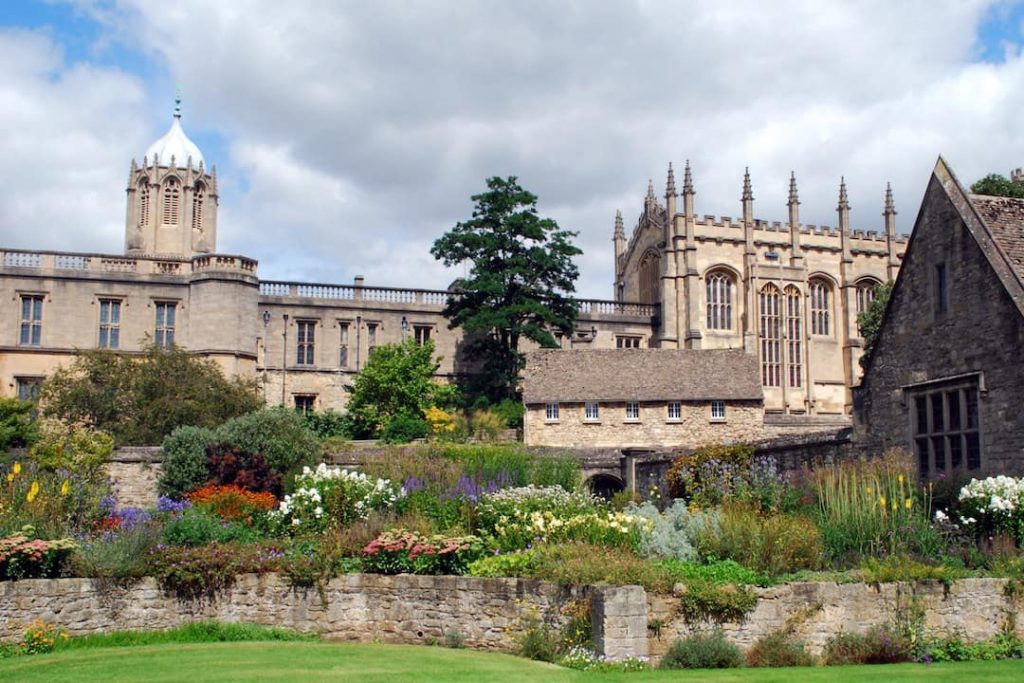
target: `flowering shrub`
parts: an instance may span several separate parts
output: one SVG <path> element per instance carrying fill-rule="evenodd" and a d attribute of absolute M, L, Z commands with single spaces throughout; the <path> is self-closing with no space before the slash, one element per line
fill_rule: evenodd
<path fill-rule="evenodd" d="M 25 655 L 38 654 L 51 652 L 59 641 L 68 640 L 68 633 L 59 625 L 47 623 L 41 617 L 29 623 L 19 644 L 21 650 Z"/>
<path fill-rule="evenodd" d="M 558 659 L 558 664 L 564 667 L 581 671 L 606 673 L 615 672 L 631 672 L 648 670 L 650 666 L 646 657 L 630 657 L 619 660 L 609 660 L 603 655 L 598 655 L 592 648 L 584 646 L 573 646 Z"/>
<path fill-rule="evenodd" d="M 213 512 L 224 521 L 235 521 L 251 526 L 256 518 L 275 507 L 278 501 L 271 492 L 255 492 L 236 485 L 208 485 L 187 494 L 187 499 L 196 506 Z"/>
<path fill-rule="evenodd" d="M 667 474 L 670 493 L 674 498 L 683 498 L 696 507 L 707 508 L 719 505 L 736 489 L 744 487 L 750 471 L 754 448 L 743 444 L 734 445 L 711 445 L 702 447 L 691 453 L 677 457 L 673 462 Z"/>
<path fill-rule="evenodd" d="M 502 490 L 481 496 L 477 509 L 479 517 L 479 529 L 491 546 L 502 551 L 522 549 L 535 543 L 577 541 L 613 546 L 635 547 L 639 544 L 642 533 L 654 526 L 652 521 L 639 516 L 603 509 L 601 502 L 588 492 L 570 493 L 558 486 L 542 487 L 529 486 Z"/>
<path fill-rule="evenodd" d="M 165 590 L 172 592 L 185 599 L 194 599 L 211 595 L 232 585 L 237 575 L 245 573 L 261 573 L 277 571 L 284 555 L 280 548 L 274 545 L 246 544 L 226 544 L 213 543 L 197 547 L 158 545 L 149 552 L 148 571 Z"/>
<path fill-rule="evenodd" d="M 363 570 L 371 573 L 390 574 L 408 573 L 423 574 L 465 574 L 469 564 L 482 553 L 482 544 L 476 536 L 447 537 L 439 535 L 427 537 L 404 530 L 391 530 L 381 534 L 363 549 Z"/>
<path fill-rule="evenodd" d="M 70 539 L 61 539 L 51 541 L 33 538 L 34 530 L 29 526 L 25 526 L 21 532 L 0 539 L 0 579 L 48 578 L 59 575 L 64 562 L 76 546 L 75 542 Z"/>
<path fill-rule="evenodd" d="M 270 512 L 271 521 L 279 528 L 299 532 L 322 532 L 333 526 L 346 527 L 358 519 L 365 519 L 371 511 L 393 508 L 406 495 L 405 488 L 396 487 L 388 479 L 372 478 L 363 473 L 329 466 L 321 462 L 314 471 L 305 466 L 300 475 L 295 478 L 295 493 L 284 497 L 277 510 Z"/>
<path fill-rule="evenodd" d="M 12 532 L 30 524 L 40 536 L 51 538 L 79 534 L 91 530 L 98 520 L 106 516 L 106 511 L 101 508 L 101 501 L 109 492 L 108 482 L 91 479 L 81 474 L 62 469 L 50 471 L 32 461 L 23 463 L 14 461 L 6 470 L 0 469 L 0 534 Z"/>
<path fill-rule="evenodd" d="M 1015 539 L 1017 544 L 1024 545 L 1024 477 L 1017 478 L 1001 475 L 980 480 L 973 479 L 961 489 L 959 496 L 959 521 L 967 531 L 978 536 L 1005 535 Z"/>

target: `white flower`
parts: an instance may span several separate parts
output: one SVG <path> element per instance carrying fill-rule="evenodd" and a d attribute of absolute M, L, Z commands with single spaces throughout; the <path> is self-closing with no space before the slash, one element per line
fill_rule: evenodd
<path fill-rule="evenodd" d="M 323 513 L 322 507 L 319 506 L 314 509 L 314 513 L 317 518 L 321 517 Z"/>
<path fill-rule="evenodd" d="M 942 510 L 936 510 L 934 518 L 936 522 L 943 523 L 947 522 L 949 518 Z"/>
<path fill-rule="evenodd" d="M 292 526 L 298 526 L 301 524 L 301 520 L 296 517 L 292 519 Z"/>

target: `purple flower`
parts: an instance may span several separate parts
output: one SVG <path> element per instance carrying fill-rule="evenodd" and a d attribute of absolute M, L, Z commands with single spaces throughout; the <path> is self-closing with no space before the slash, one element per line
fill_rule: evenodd
<path fill-rule="evenodd" d="M 156 508 L 158 512 L 171 514 L 177 516 L 181 514 L 186 509 L 191 508 L 192 504 L 189 500 L 176 501 L 166 496 L 161 496 L 157 502 Z"/>

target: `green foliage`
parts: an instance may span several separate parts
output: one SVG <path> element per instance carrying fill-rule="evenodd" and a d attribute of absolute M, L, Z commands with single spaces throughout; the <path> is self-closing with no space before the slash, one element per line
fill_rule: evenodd
<path fill-rule="evenodd" d="M 378 346 L 371 353 L 364 367 L 356 376 L 352 386 L 347 415 L 351 422 L 352 436 L 356 438 L 370 438 L 376 436 L 393 420 L 400 417 L 422 420 L 425 410 L 437 404 L 439 398 L 446 403 L 453 388 L 434 381 L 433 376 L 440 364 L 433 356 L 434 346 L 432 339 L 423 345 L 410 338 L 401 343 Z"/>
<path fill-rule="evenodd" d="M 531 576 L 534 569 L 534 553 L 531 549 L 517 552 L 484 556 L 470 563 L 467 569 L 467 574 L 471 576 L 494 578 L 511 577 L 526 577 Z"/>
<path fill-rule="evenodd" d="M 284 475 L 294 471 L 304 465 L 312 465 L 319 454 L 319 443 L 315 435 L 307 428 L 302 416 L 296 411 L 280 406 L 263 409 L 233 418 L 216 429 L 214 437 L 217 441 L 229 444 L 248 453 L 264 455 L 268 465 L 274 472 Z"/>
<path fill-rule="evenodd" d="M 195 599 L 210 597 L 232 585 L 239 574 L 277 571 L 282 553 L 278 547 L 255 544 L 232 543 L 228 544 L 212 543 L 195 547 L 187 546 L 159 546 L 149 555 L 148 575 L 155 577 L 161 587 L 183 599 Z"/>
<path fill-rule="evenodd" d="M 45 470 L 32 460 L 23 463 L 16 461 L 0 470 L 0 535 L 11 534 L 22 530 L 26 525 L 32 528 L 33 538 L 54 539 L 77 536 L 92 530 L 95 524 L 106 515 L 102 507 L 103 499 L 109 495 L 109 483 L 105 476 L 88 476 L 68 470 Z"/>
<path fill-rule="evenodd" d="M 705 517 L 703 523 L 694 525 L 694 543 L 700 556 L 704 558 L 731 559 L 758 572 L 773 576 L 805 569 L 818 569 L 823 560 L 823 545 L 820 531 L 811 519 L 782 513 L 766 514 L 749 505 L 730 505 L 722 508 L 720 514 Z"/>
<path fill-rule="evenodd" d="M 684 500 L 677 500 L 662 513 L 650 502 L 639 505 L 629 505 L 624 510 L 627 514 L 644 518 L 651 521 L 650 529 L 642 534 L 638 548 L 640 556 L 667 558 L 677 560 L 688 561 L 696 558 L 696 553 L 691 542 L 691 521 L 695 515 L 699 518 L 703 513 L 691 513 Z"/>
<path fill-rule="evenodd" d="M 516 646 L 516 655 L 536 661 L 555 662 L 559 654 L 560 649 L 559 636 L 555 629 L 546 624 L 534 608 L 526 607 L 515 621 L 512 629 L 514 642 Z"/>
<path fill-rule="evenodd" d="M 72 424 L 81 424 L 110 433 L 119 445 L 157 445 L 177 427 L 184 425 L 213 427 L 234 416 L 254 411 L 262 402 L 257 393 L 255 380 L 226 379 L 214 362 L 177 348 L 164 349 L 148 344 L 141 356 L 129 356 L 106 350 L 82 351 L 69 367 L 59 369 L 42 385 L 40 401 L 45 414 Z"/>
<path fill-rule="evenodd" d="M 197 507 L 192 507 L 185 509 L 181 516 L 168 522 L 163 530 L 163 540 L 167 545 L 196 547 L 211 543 L 252 542 L 256 540 L 257 534 L 252 528 L 239 523 L 223 523 L 216 513 Z"/>
<path fill-rule="evenodd" d="M 927 662 L 986 661 L 1010 659 L 1024 659 L 1024 643 L 1014 634 L 1008 634 L 1004 633 L 987 640 L 971 643 L 964 642 L 963 638 L 958 634 L 947 638 L 934 641 L 928 644 L 923 648 L 924 652 L 920 659 Z"/>
<path fill-rule="evenodd" d="M 872 353 L 880 331 L 885 311 L 892 292 L 894 283 L 890 281 L 886 283 L 877 285 L 874 290 L 874 298 L 865 309 L 857 315 L 857 323 L 862 339 L 863 351 L 859 361 L 862 369 L 866 369 L 866 364 Z"/>
<path fill-rule="evenodd" d="M 38 439 L 28 451 L 29 459 L 34 460 L 40 468 L 48 471 L 65 470 L 91 481 L 101 476 L 101 468 L 114 451 L 114 441 L 108 434 L 83 427 L 72 427 L 55 420 L 45 420 L 40 428 Z"/>
<path fill-rule="evenodd" d="M 459 223 L 435 242 L 431 249 L 432 255 L 449 267 L 469 262 L 470 272 L 466 278 L 459 281 L 444 310 L 451 328 L 460 327 L 466 334 L 466 357 L 483 362 L 479 392 L 495 400 L 514 398 L 523 357 L 519 350 L 520 338 L 526 338 L 544 347 L 557 346 L 552 331 L 571 335 L 577 315 L 576 303 L 572 297 L 579 272 L 572 259 L 583 252 L 570 242 L 577 233 L 561 230 L 554 220 L 537 216 L 536 196 L 520 187 L 515 177 L 487 179 L 488 192 L 472 196 L 475 205 L 472 218 Z"/>
<path fill-rule="evenodd" d="M 0 398 L 0 452 L 13 448 L 30 446 L 38 438 L 37 427 L 34 416 L 35 404 L 29 401 L 23 401 L 12 398 Z"/>
<path fill-rule="evenodd" d="M 521 401 L 505 398 L 494 405 L 489 409 L 500 417 L 504 421 L 506 429 L 522 428 L 525 414 L 525 407 Z"/>
<path fill-rule="evenodd" d="M 758 600 L 757 594 L 747 586 L 738 586 L 731 584 L 717 584 L 710 581 L 692 580 L 685 583 L 685 590 L 680 597 L 680 613 L 686 620 L 691 622 L 712 621 L 720 622 L 741 620 L 744 616 L 756 608 Z"/>
<path fill-rule="evenodd" d="M 490 410 L 479 410 L 474 412 L 470 420 L 470 426 L 473 437 L 481 441 L 496 441 L 506 427 L 506 419 L 495 412 Z"/>
<path fill-rule="evenodd" d="M 207 455 L 207 446 L 214 441 L 214 431 L 205 428 L 190 426 L 183 426 L 177 428 L 163 440 L 162 449 L 163 456 L 162 471 L 158 486 L 159 494 L 178 499 L 189 491 L 196 489 L 208 482 L 211 477 Z"/>
<path fill-rule="evenodd" d="M 684 499 L 696 507 L 711 508 L 721 504 L 731 494 L 734 487 L 750 469 L 754 451 L 753 447 L 745 444 L 710 444 L 699 448 L 692 452 L 675 458 L 666 475 L 668 481 L 670 495 L 674 498 Z"/>
<path fill-rule="evenodd" d="M 674 581 L 670 571 L 656 563 L 645 561 L 629 549 L 603 546 L 583 543 L 563 543 L 555 545 L 543 545 L 535 548 L 530 576 L 562 585 L 579 585 L 603 582 L 615 585 L 639 585 L 652 592 L 668 593 L 672 588 Z"/>
<path fill-rule="evenodd" d="M 904 662 L 912 660 L 911 644 L 888 626 L 873 626 L 864 633 L 841 633 L 827 640 L 822 656 L 825 663 L 829 665 L 879 664 Z"/>
<path fill-rule="evenodd" d="M 970 191 L 975 194 L 1020 198 L 1024 198 L 1024 185 L 1013 181 L 1000 174 L 992 173 L 980 179 L 970 186 Z"/>
<path fill-rule="evenodd" d="M 705 564 L 672 560 L 664 560 L 660 564 L 668 570 L 676 581 L 686 582 L 695 581 L 709 582 L 718 585 L 726 584 L 766 586 L 771 583 L 770 577 L 743 566 L 733 560 L 726 559 Z"/>
<path fill-rule="evenodd" d="M 349 423 L 344 414 L 338 412 L 332 409 L 328 409 L 320 412 L 311 410 L 302 414 L 303 420 L 307 429 L 321 439 L 326 439 L 334 437 L 349 437 Z"/>
<path fill-rule="evenodd" d="M 162 530 L 158 522 L 148 521 L 127 528 L 108 532 L 82 541 L 71 560 L 75 576 L 120 580 L 138 578 L 146 575 L 148 554 L 161 540 Z"/>
<path fill-rule="evenodd" d="M 389 420 L 379 434 L 381 441 L 392 444 L 401 444 L 408 443 L 414 440 L 426 438 L 431 428 L 426 420 L 409 415 L 398 415 Z"/>
<path fill-rule="evenodd" d="M 746 659 L 748 666 L 755 667 L 780 667 L 813 666 L 815 662 L 814 657 L 806 651 L 803 643 L 794 641 L 791 635 L 785 630 L 773 632 L 758 639 L 747 652 Z"/>
<path fill-rule="evenodd" d="M 715 669 L 740 667 L 743 663 L 742 653 L 738 647 L 726 640 L 724 634 L 717 630 L 709 633 L 698 632 L 676 641 L 671 645 L 661 660 L 660 669 Z"/>
<path fill-rule="evenodd" d="M 319 638 L 314 634 L 306 634 L 287 628 L 266 626 L 244 623 L 225 623 L 212 620 L 190 622 L 186 625 L 164 630 L 114 631 L 70 638 L 57 644 L 55 651 L 119 647 L 132 647 L 148 645 L 231 642 L 289 641 L 313 641 Z"/>
<path fill-rule="evenodd" d="M 938 581 L 946 585 L 950 585 L 955 580 L 964 576 L 966 572 L 962 569 L 947 564 L 935 566 L 906 555 L 894 555 L 881 558 L 868 557 L 863 560 L 862 567 L 865 582 L 875 584 L 891 582 L 905 582 Z"/>

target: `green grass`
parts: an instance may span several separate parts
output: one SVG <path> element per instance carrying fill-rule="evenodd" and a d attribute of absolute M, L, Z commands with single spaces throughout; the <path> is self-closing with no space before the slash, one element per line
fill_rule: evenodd
<path fill-rule="evenodd" d="M 289 629 L 239 623 L 224 623 L 210 620 L 195 622 L 173 629 L 154 631 L 120 631 L 76 637 L 65 640 L 58 640 L 55 650 L 67 650 L 169 644 L 263 641 L 316 641 L 318 636 L 308 635 Z"/>
<path fill-rule="evenodd" d="M 318 642 L 247 642 L 235 643 L 145 645 L 131 648 L 95 648 L 66 651 L 45 655 L 18 657 L 0 661 L 0 679 L 27 683 L 73 681 L 79 683 L 133 681 L 188 681 L 192 683 L 231 681 L 356 681 L 363 683 L 383 683 L 416 681 L 528 683 L 533 681 L 615 683 L 643 683 L 647 681 L 777 681 L 781 683 L 862 681 L 952 683 L 1024 680 L 1024 662 L 1016 661 L 920 665 L 896 665 L 857 667 L 829 667 L 686 672 L 682 671 L 609 674 L 585 674 L 503 654 L 411 646 L 365 645 Z"/>

